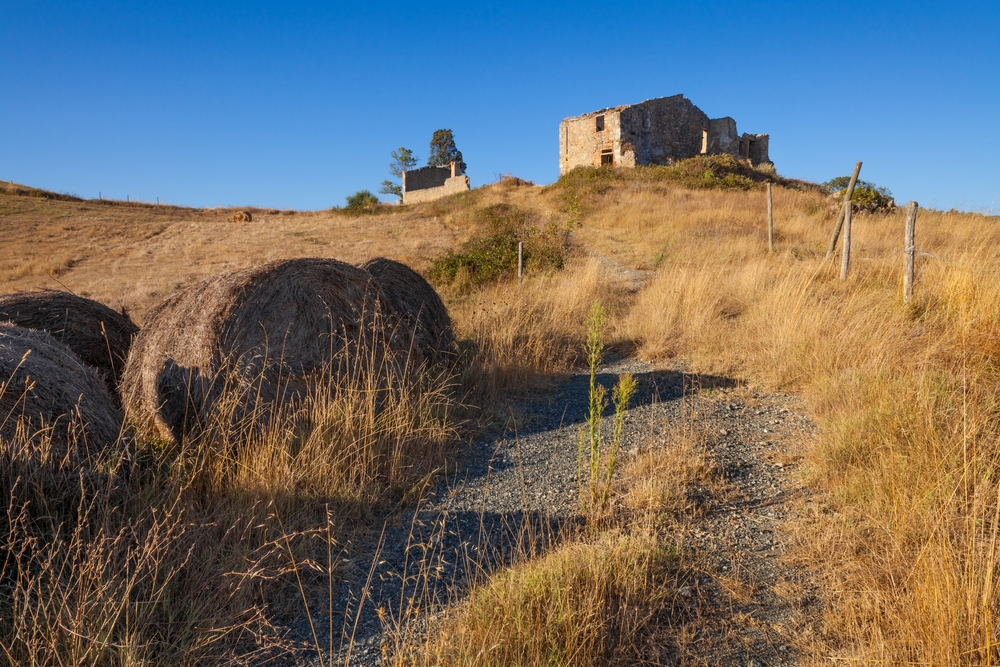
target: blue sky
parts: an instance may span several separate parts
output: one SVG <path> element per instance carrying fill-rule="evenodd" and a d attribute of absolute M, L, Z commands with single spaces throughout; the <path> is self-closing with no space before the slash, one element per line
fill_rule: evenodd
<path fill-rule="evenodd" d="M 240 205 L 318 209 L 343 204 L 345 196 L 364 187 L 376 191 L 388 172 L 389 152 L 403 144 L 425 161 L 432 131 L 451 127 L 475 187 L 508 172 L 543 184 L 558 177 L 558 124 L 562 118 L 609 106 L 682 92 L 711 117 L 733 116 L 741 132 L 770 133 L 770 154 L 780 174 L 817 181 L 849 173 L 855 161 L 864 160 L 862 177 L 888 187 L 901 203 L 914 198 L 926 207 L 1000 211 L 1000 3 L 640 3 L 619 2 L 529 3 L 263 3 L 77 3 L 0 1 L 0 178 L 87 197 L 105 196 L 201 206 Z"/>

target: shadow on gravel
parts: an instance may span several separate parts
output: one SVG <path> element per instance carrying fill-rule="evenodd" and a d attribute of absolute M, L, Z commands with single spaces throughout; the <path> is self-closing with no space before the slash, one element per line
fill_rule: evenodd
<path fill-rule="evenodd" d="M 346 643 L 352 643 L 351 664 L 374 665 L 381 659 L 380 641 L 392 637 L 397 624 L 412 622 L 412 609 L 428 609 L 461 599 L 470 585 L 497 570 L 549 550 L 583 526 L 572 491 L 577 487 L 577 435 L 588 409 L 589 375 L 580 371 L 569 376 L 549 390 L 523 402 L 516 421 L 484 434 L 466 447 L 451 473 L 440 476 L 427 494 L 427 502 L 388 518 L 378 547 L 369 542 L 350 555 L 358 569 L 334 586 L 333 650 L 343 659 Z M 730 378 L 668 370 L 650 372 L 648 364 L 626 359 L 608 359 L 606 367 L 615 370 L 599 373 L 596 380 L 609 389 L 617 383 L 621 373 L 631 372 L 639 385 L 629 410 L 667 403 L 708 390 L 735 387 L 741 383 Z M 301 638 L 309 637 L 309 630 L 301 618 L 291 633 Z M 330 628 L 330 617 L 321 613 L 314 619 L 318 628 Z M 329 609 L 329 599 L 313 601 L 313 609 Z M 318 631 L 321 646 L 329 646 L 330 634 Z"/>
<path fill-rule="evenodd" d="M 517 435 L 524 436 L 583 423 L 588 409 L 589 375 L 580 373 L 570 376 L 551 391 L 533 400 L 524 401 L 525 411 L 516 429 L 509 423 L 502 433 L 493 432 L 492 437 L 511 436 L 516 431 Z M 722 376 L 686 373 L 671 370 L 632 372 L 637 381 L 637 389 L 629 409 L 651 404 L 677 400 L 685 396 L 716 389 L 732 388 L 743 385 L 742 381 Z M 597 374 L 596 381 L 610 390 L 619 380 L 619 374 L 603 372 Z M 610 404 L 605 412 L 606 416 L 613 413 L 613 408 Z"/>

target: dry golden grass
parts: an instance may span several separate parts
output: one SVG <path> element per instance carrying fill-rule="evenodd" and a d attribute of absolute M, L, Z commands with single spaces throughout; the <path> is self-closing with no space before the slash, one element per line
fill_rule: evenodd
<path fill-rule="evenodd" d="M 343 366 L 333 361 L 326 373 L 312 378 L 305 399 L 281 405 L 266 424 L 234 419 L 235 408 L 222 401 L 207 415 L 207 428 L 169 448 L 150 441 L 133 442 L 128 436 L 75 466 L 38 465 L 16 441 L 6 443 L 0 454 L 0 488 L 6 504 L 0 516 L 0 551 L 4 558 L 2 595 L 7 611 L 0 616 L 0 652 L 12 664 L 59 665 L 127 665 L 224 663 L 251 664 L 288 647 L 269 622 L 278 615 L 304 612 L 290 592 L 296 588 L 305 600 L 321 577 L 341 568 L 338 546 L 362 529 L 373 512 L 394 505 L 439 465 L 454 434 L 449 411 L 455 407 L 447 377 L 417 382 L 405 377 L 389 378 L 390 390 L 365 363 L 384 364 L 353 348 L 350 376 L 332 370 Z"/>
<path fill-rule="evenodd" d="M 760 220 L 761 198 L 757 193 L 719 195 L 715 220 L 679 207 L 619 204 L 616 219 L 662 221 L 644 230 L 647 244 L 668 248 L 653 281 L 639 295 L 628 316 L 628 330 L 644 356 L 683 356 L 704 372 L 735 374 L 767 386 L 800 389 L 825 427 L 811 458 L 816 483 L 828 490 L 839 511 L 824 531 L 812 536 L 814 562 L 829 580 L 831 597 L 828 627 L 832 653 L 856 662 L 884 664 L 993 664 L 998 658 L 995 616 L 1000 601 L 994 589 L 998 507 L 995 480 L 1000 454 L 996 371 L 1000 355 L 1000 264 L 993 249 L 1000 240 L 1000 225 L 986 216 L 922 212 L 918 221 L 917 246 L 941 259 L 919 259 L 917 301 L 909 307 L 901 304 L 902 214 L 855 221 L 853 274 L 842 284 L 832 263 L 822 260 L 827 227 L 803 212 L 811 208 L 810 195 L 778 191 L 779 253 L 767 257 Z"/>
<path fill-rule="evenodd" d="M 596 538 L 568 543 L 549 553 L 496 574 L 474 590 L 452 618 L 446 619 L 424 644 L 398 657 L 398 664 L 519 666 L 636 664 L 637 657 L 657 657 L 657 647 L 647 644 L 658 613 L 676 593 L 680 558 L 650 531 L 612 531 Z"/>
<path fill-rule="evenodd" d="M 825 197 L 814 191 L 775 187 L 777 253 L 766 253 L 763 191 L 689 190 L 674 184 L 628 178 L 572 202 L 560 188 L 496 186 L 387 214 L 354 218 L 324 212 L 286 216 L 253 211 L 254 223 L 233 226 L 228 212 L 44 200 L 0 193 L 8 253 L 0 259 L 0 291 L 55 286 L 53 280 L 111 305 L 127 304 L 139 315 L 175 288 L 221 270 L 275 258 L 308 255 L 359 261 L 378 254 L 427 267 L 431 258 L 471 236 L 470 210 L 503 200 L 529 211 L 541 222 L 580 220 L 572 235 L 576 256 L 567 272 L 530 277 L 521 291 L 509 284 L 445 296 L 469 355 L 468 401 L 488 409 L 512 388 L 528 389 L 576 362 L 587 308 L 599 297 L 611 313 L 610 343 L 650 358 L 683 357 L 695 371 L 742 377 L 757 385 L 801 391 L 822 429 L 809 458 L 812 479 L 835 511 L 807 530 L 802 557 L 826 583 L 828 609 L 826 655 L 861 664 L 979 665 L 1000 663 L 996 551 L 1000 525 L 996 481 L 1000 459 L 1000 269 L 998 220 L 982 215 L 920 211 L 916 246 L 937 258 L 919 256 L 916 302 L 901 304 L 903 213 L 855 219 L 853 274 L 841 284 L 835 264 L 823 259 L 830 225 Z M 501 576 L 481 600 L 526 600 L 526 581 L 551 582 L 550 572 L 573 572 L 580 557 L 557 553 Z M 597 591 L 621 584 L 624 591 L 644 591 L 626 568 L 596 576 Z M 617 281 L 614 265 L 653 272 L 637 294 Z M 572 550 L 602 569 L 600 551 L 580 545 Z M 639 505 L 662 501 L 646 490 Z M 537 629 L 552 624 L 536 614 Z"/>

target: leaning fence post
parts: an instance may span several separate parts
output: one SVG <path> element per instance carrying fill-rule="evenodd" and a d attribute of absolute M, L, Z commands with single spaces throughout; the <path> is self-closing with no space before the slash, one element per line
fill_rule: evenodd
<path fill-rule="evenodd" d="M 518 284 L 520 288 L 523 278 L 523 242 L 519 241 L 518 246 Z"/>
<path fill-rule="evenodd" d="M 826 258 L 829 259 L 833 254 L 844 220 L 844 209 L 842 208 L 837 218 L 827 251 Z M 845 192 L 844 201 L 847 202 L 851 200 L 858 178 L 862 163 L 858 160 L 848 186 Z"/>
<path fill-rule="evenodd" d="M 842 281 L 846 281 L 850 265 L 851 241 L 852 209 L 852 203 L 849 201 L 845 203 L 843 232 L 842 257 L 840 279 Z"/>
<path fill-rule="evenodd" d="M 916 201 L 911 201 L 908 206 L 905 230 L 904 251 L 904 303 L 909 303 L 912 298 L 913 291 L 914 277 L 915 243 L 915 227 L 918 205 Z"/>
<path fill-rule="evenodd" d="M 767 182 L 767 204 L 768 226 L 768 242 L 769 252 L 774 253 L 774 223 L 773 216 L 772 193 L 772 186 L 771 182 Z"/>

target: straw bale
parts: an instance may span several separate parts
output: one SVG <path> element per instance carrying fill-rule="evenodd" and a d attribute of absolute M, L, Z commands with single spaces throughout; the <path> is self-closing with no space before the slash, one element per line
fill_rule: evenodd
<path fill-rule="evenodd" d="M 432 363 L 448 360 L 457 349 L 449 313 L 436 291 L 422 276 L 403 263 L 379 257 L 369 260 L 360 266 L 375 278 L 392 307 L 403 317 L 403 325 L 411 331 L 416 351 Z"/>
<path fill-rule="evenodd" d="M 122 416 L 95 370 L 85 364 L 66 346 L 61 344 L 46 332 L 18 326 L 10 322 L 0 322 L 0 452 L 5 458 L 23 452 L 26 444 L 32 459 L 65 460 L 67 456 L 80 459 L 89 451 L 96 451 L 118 441 L 122 424 Z"/>
<path fill-rule="evenodd" d="M 106 385 L 111 395 L 117 399 L 117 386 L 132 340 L 139 329 L 126 314 L 117 312 L 98 302 L 63 291 L 44 290 L 16 293 L 0 296 L 0 321 L 10 321 L 20 326 L 45 331 L 57 341 L 69 347 L 78 358 L 95 369 Z"/>
<path fill-rule="evenodd" d="M 234 405 L 221 399 L 235 397 L 239 407 L 232 413 L 241 420 L 249 416 L 251 423 L 266 418 L 269 410 L 281 400 L 299 395 L 308 376 L 323 371 L 336 372 L 335 364 L 343 363 L 345 342 L 349 353 L 364 341 L 375 349 L 369 357 L 386 361 L 391 365 L 403 357 L 409 344 L 384 323 L 389 319 L 378 315 L 386 300 L 368 272 L 330 258 L 282 260 L 215 276 L 175 294 L 152 310 L 133 344 L 122 379 L 122 395 L 125 411 L 142 434 L 176 443 L 182 434 L 207 425 L 213 407 Z"/>

